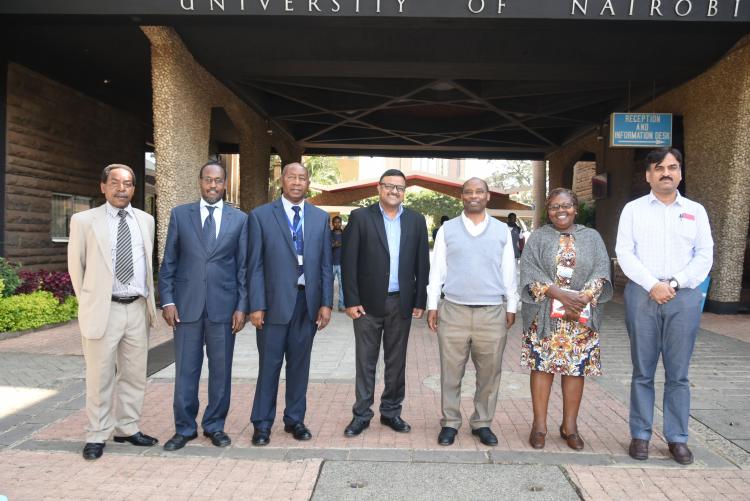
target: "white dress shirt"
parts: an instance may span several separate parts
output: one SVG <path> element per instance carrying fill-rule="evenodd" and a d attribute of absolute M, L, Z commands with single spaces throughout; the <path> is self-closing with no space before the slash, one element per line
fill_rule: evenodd
<path fill-rule="evenodd" d="M 301 230 L 304 239 L 304 199 L 298 204 L 294 204 L 282 195 L 281 198 L 285 213 L 289 223 L 291 224 L 294 219 L 295 213 L 292 207 L 296 206 L 300 208 L 299 214 L 301 219 Z M 298 285 L 305 285 L 305 279 L 304 273 L 298 277 L 298 282 L 297 280 Z M 290 227 L 290 235 L 294 236 L 294 233 Z"/>
<path fill-rule="evenodd" d="M 441 225 L 436 235 L 433 249 L 433 253 L 427 290 L 427 310 L 433 310 L 437 309 L 443 285 L 448 272 L 447 265 L 447 251 L 444 234 L 444 229 Z M 517 289 L 516 262 L 511 233 L 509 228 L 504 248 L 498 251 L 502 253 L 501 263 L 503 282 L 507 296 L 507 313 L 516 313 L 519 299 Z M 465 227 L 469 234 L 475 237 L 481 234 L 485 229 L 489 221 L 490 216 L 485 212 L 485 217 L 480 223 L 475 224 L 462 212 L 460 216 Z M 451 270 L 452 273 L 462 273 L 466 270 Z M 479 304 L 477 303 L 465 303 L 469 304 Z"/>
<path fill-rule="evenodd" d="M 205 221 L 208 216 L 209 212 L 207 208 L 209 206 L 215 207 L 215 210 L 213 211 L 213 215 L 215 227 L 216 237 L 218 239 L 221 224 L 222 214 L 224 204 L 223 200 L 220 200 L 214 204 L 209 204 L 201 197 L 200 204 L 201 228 L 205 223 Z"/>
<path fill-rule="evenodd" d="M 146 259 L 144 242 L 132 207 L 129 203 L 125 210 L 127 214 L 125 219 L 130 230 L 133 265 L 133 277 L 130 284 L 122 284 L 113 273 L 113 282 L 112 295 L 118 297 L 137 296 L 148 297 L 148 289 L 146 283 Z M 110 237 L 112 265 L 113 272 L 116 266 L 117 252 L 117 237 L 120 220 L 119 209 L 106 202 L 107 223 Z"/>
<path fill-rule="evenodd" d="M 621 214 L 618 230 L 616 246 L 616 253 L 620 267 L 628 278 L 648 291 L 660 280 L 676 279 L 680 288 L 694 288 L 700 285 L 711 269 L 713 256 L 713 242 L 708 217 L 703 206 L 682 196 L 678 192 L 675 201 L 669 205 L 665 205 L 651 193 L 626 204 Z"/>

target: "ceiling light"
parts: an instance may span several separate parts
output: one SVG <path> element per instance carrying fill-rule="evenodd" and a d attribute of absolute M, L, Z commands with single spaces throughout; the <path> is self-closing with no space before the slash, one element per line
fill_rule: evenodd
<path fill-rule="evenodd" d="M 452 90 L 455 88 L 453 84 L 447 81 L 439 81 L 434 83 L 434 84 L 430 86 L 431 89 L 437 91 L 447 91 Z"/>

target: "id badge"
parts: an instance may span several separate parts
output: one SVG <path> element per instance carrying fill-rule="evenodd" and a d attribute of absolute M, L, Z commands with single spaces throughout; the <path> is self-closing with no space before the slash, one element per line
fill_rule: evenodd
<path fill-rule="evenodd" d="M 568 279 L 572 278 L 573 272 L 573 268 L 569 267 L 562 266 L 558 266 L 557 269 L 557 275 L 563 278 L 568 278 Z"/>
<path fill-rule="evenodd" d="M 303 264 L 303 256 L 301 255 L 297 255 L 298 266 L 302 266 Z"/>

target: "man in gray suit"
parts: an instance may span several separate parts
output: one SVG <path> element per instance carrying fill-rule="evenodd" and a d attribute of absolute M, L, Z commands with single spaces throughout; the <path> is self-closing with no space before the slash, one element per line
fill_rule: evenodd
<path fill-rule="evenodd" d="M 311 351 L 315 332 L 327 326 L 331 315 L 333 285 L 330 230 L 327 213 L 304 200 L 310 182 L 308 170 L 299 162 L 284 166 L 281 178 L 282 198 L 254 209 L 249 215 L 250 235 L 250 258 L 248 268 L 250 292 L 251 323 L 256 327 L 260 364 L 251 418 L 254 427 L 253 444 L 259 446 L 268 445 L 276 411 L 276 402 L 281 366 L 286 357 L 286 407 L 284 413 L 284 430 L 298 440 L 309 440 L 312 435 L 304 423 Z"/>
<path fill-rule="evenodd" d="M 210 162 L 202 167 L 199 174 L 202 200 L 176 207 L 172 210 L 163 260 L 159 277 L 159 284 L 164 320 L 174 329 L 176 371 L 173 407 L 176 433 L 164 446 L 164 450 L 173 451 L 183 448 L 188 441 L 197 437 L 198 389 L 203 360 L 204 344 L 208 358 L 209 377 L 208 402 L 202 421 L 203 434 L 217 447 L 227 447 L 232 441 L 223 430 L 230 403 L 231 373 L 235 334 L 243 328 L 248 309 L 247 284 L 247 254 L 248 234 L 247 215 L 224 203 L 226 171 L 219 163 Z"/>

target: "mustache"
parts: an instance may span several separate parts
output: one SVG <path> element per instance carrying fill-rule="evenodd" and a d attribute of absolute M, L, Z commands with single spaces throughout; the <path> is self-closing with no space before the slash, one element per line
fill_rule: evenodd
<path fill-rule="evenodd" d="M 659 179 L 662 180 L 672 180 L 672 177 L 670 176 L 663 176 Z"/>

